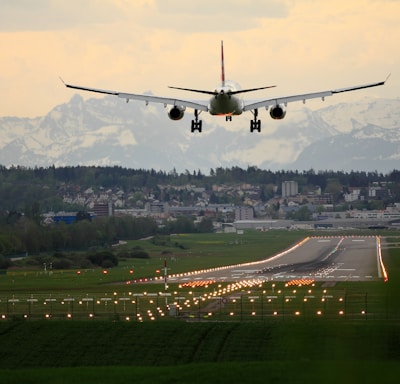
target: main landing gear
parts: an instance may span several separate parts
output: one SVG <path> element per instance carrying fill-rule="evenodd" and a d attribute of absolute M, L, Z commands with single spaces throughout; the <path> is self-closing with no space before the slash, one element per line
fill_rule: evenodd
<path fill-rule="evenodd" d="M 191 131 L 192 133 L 196 131 L 197 130 L 198 132 L 202 132 L 202 120 L 200 120 L 198 119 L 199 113 L 197 109 L 194 111 L 195 119 L 191 121 Z"/>
<path fill-rule="evenodd" d="M 258 115 L 258 109 L 255 109 L 253 113 L 252 111 L 254 117 L 253 120 L 250 121 L 250 132 L 256 131 L 261 132 L 261 120 L 259 120 L 257 119 Z"/>

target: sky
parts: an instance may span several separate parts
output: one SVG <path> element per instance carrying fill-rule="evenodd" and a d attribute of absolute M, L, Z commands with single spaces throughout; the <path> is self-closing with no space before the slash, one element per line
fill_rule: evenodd
<path fill-rule="evenodd" d="M 76 91 L 63 87 L 59 75 L 68 83 L 134 93 L 151 92 L 156 95 L 186 98 L 200 98 L 181 91 L 168 89 L 168 85 L 211 90 L 220 83 L 220 40 L 224 41 L 226 78 L 237 81 L 243 89 L 277 84 L 277 88 L 251 93 L 252 100 L 326 90 L 384 80 L 390 72 L 391 76 L 386 86 L 332 96 L 327 103 L 348 102 L 362 97 L 395 98 L 400 97 L 400 49 L 400 0 L 217 0 L 0 0 L 0 88 L 2 92 L 0 116 L 36 117 L 45 115 L 55 106 L 69 101 Z M 321 108 L 321 101 L 308 101 L 307 106 Z M 89 93 L 79 92 L 84 98 L 99 97 Z"/>

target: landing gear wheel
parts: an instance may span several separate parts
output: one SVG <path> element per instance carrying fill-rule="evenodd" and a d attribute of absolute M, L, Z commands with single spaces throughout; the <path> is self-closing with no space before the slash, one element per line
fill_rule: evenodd
<path fill-rule="evenodd" d="M 194 111 L 195 119 L 196 120 L 192 120 L 191 123 L 191 131 L 192 133 L 196 131 L 197 130 L 198 132 L 202 132 L 202 120 L 199 120 L 198 117 L 199 113 L 197 109 Z"/>
<path fill-rule="evenodd" d="M 192 133 L 196 131 L 200 132 L 201 134 L 202 130 L 202 121 L 200 120 L 198 121 L 192 120 L 191 125 L 191 131 Z"/>
<path fill-rule="evenodd" d="M 261 121 L 259 120 L 251 120 L 250 123 L 250 132 L 256 131 L 261 132 Z"/>
<path fill-rule="evenodd" d="M 261 132 L 261 121 L 257 119 L 258 114 L 258 110 L 256 108 L 253 113 L 254 117 L 254 119 L 250 121 L 250 132 L 256 131 Z"/>

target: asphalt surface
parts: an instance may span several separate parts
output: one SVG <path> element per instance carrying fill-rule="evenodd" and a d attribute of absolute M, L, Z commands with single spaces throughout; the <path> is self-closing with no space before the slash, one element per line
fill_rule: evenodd
<path fill-rule="evenodd" d="M 202 271 L 194 273 L 169 276 L 168 281 L 172 283 L 183 283 L 210 280 L 220 282 L 227 281 L 232 282 L 245 280 L 258 279 L 264 281 L 288 281 L 298 279 L 312 279 L 316 281 L 358 281 L 375 280 L 381 278 L 378 266 L 377 243 L 376 237 L 363 237 L 342 237 L 310 238 L 293 248 L 262 261 Z"/>

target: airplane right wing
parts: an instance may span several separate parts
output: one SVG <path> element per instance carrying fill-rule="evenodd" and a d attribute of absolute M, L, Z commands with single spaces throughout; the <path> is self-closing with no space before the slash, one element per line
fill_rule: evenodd
<path fill-rule="evenodd" d="M 303 101 L 305 104 L 305 100 L 316 98 L 321 98 L 323 101 L 325 97 L 334 95 L 334 94 L 352 91 L 362 89 L 383 85 L 384 85 L 390 75 L 384 81 L 356 86 L 343 88 L 334 90 L 325 91 L 292 96 L 282 97 L 270 99 L 254 102 L 250 104 L 245 105 L 243 109 L 245 111 L 254 110 L 263 107 L 275 106 L 281 104 L 286 104 L 290 102 L 299 101 Z"/>
<path fill-rule="evenodd" d="M 120 92 L 116 91 L 99 89 L 68 84 L 61 79 L 65 86 L 69 88 L 86 91 L 105 94 L 114 95 L 120 98 L 126 99 L 128 102 L 130 99 L 146 101 L 146 103 L 153 102 L 162 104 L 167 105 L 185 107 L 191 108 L 195 110 L 208 111 L 208 106 L 206 102 L 202 103 L 193 101 L 183 100 L 173 98 L 161 97 L 149 95 L 136 94 Z"/>

